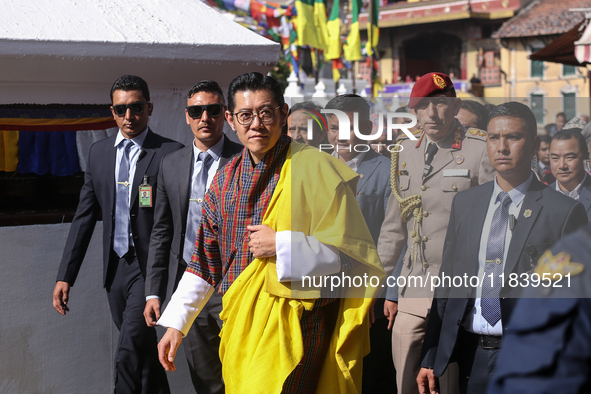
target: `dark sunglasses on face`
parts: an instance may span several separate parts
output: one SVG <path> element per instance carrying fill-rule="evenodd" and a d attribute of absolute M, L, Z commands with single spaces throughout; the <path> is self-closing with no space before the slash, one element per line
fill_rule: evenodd
<path fill-rule="evenodd" d="M 113 110 L 117 116 L 124 116 L 126 113 L 128 108 L 130 109 L 133 114 L 141 114 L 144 110 L 144 105 L 149 104 L 151 103 L 149 102 L 133 102 L 135 103 L 116 105 L 112 106 Z"/>
<path fill-rule="evenodd" d="M 197 119 L 202 117 L 204 111 L 206 111 L 210 117 L 216 117 L 222 114 L 223 105 L 218 103 L 217 104 L 201 105 L 197 105 L 187 106 L 186 109 L 189 116 L 194 119 Z"/>

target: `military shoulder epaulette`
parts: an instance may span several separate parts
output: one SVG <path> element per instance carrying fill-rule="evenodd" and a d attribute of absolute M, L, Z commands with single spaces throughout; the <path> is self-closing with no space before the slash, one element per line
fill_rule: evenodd
<path fill-rule="evenodd" d="M 482 138 L 486 138 L 487 134 L 487 131 L 481 129 L 475 128 L 469 128 L 466 130 L 466 134 L 468 137 L 473 136 L 471 137 Z"/>
<path fill-rule="evenodd" d="M 396 141 L 410 139 L 410 137 L 406 134 L 402 132 L 397 137 Z M 411 134 L 418 139 L 420 138 L 422 131 L 421 129 L 417 129 L 413 131 L 411 131 Z"/>

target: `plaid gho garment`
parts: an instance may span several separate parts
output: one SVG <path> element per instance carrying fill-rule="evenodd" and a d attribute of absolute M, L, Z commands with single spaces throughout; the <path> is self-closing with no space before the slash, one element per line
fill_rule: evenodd
<path fill-rule="evenodd" d="M 260 225 L 279 179 L 282 167 L 286 159 L 291 138 L 281 135 L 277 143 L 253 169 L 249 151 L 244 149 L 241 156 L 236 157 L 217 173 L 204 200 L 201 225 L 198 231 L 195 251 L 187 268 L 188 271 L 199 276 L 214 287 L 221 282 L 218 292 L 224 295 L 234 281 L 253 259 L 248 247 L 249 237 L 247 225 Z"/>

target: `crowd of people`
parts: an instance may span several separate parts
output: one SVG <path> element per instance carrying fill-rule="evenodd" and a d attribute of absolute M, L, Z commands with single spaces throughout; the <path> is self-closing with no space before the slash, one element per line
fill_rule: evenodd
<path fill-rule="evenodd" d="M 495 107 L 458 99 L 451 79 L 438 71 L 421 76 L 414 84 L 408 105 L 396 110 L 395 125 L 414 124 L 403 132 L 382 131 L 368 101 L 354 93 L 337 96 L 323 106 L 309 100 L 287 106 L 278 81 L 256 72 L 240 75 L 231 82 L 226 97 L 216 81 L 202 80 L 188 90 L 185 117 L 194 141 L 187 147 L 157 134 L 148 125 L 153 108 L 147 83 L 133 74 L 120 77 L 111 87 L 111 110 L 120 132 L 92 146 L 79 203 L 64 249 L 53 295 L 53 308 L 65 316 L 70 294 L 102 211 L 104 283 L 113 320 L 120 332 L 114 363 L 114 393 L 170 393 L 166 371 L 174 371 L 177 350 L 182 342 L 196 393 L 458 393 L 543 392 L 552 386 L 560 392 L 579 392 L 590 385 L 587 311 L 584 260 L 590 255 L 588 221 L 591 217 L 591 180 L 585 167 L 589 157 L 585 119 L 558 122 L 539 137 L 536 119 L 529 106 L 511 100 Z M 552 275 L 549 283 L 557 284 L 566 274 L 575 286 L 554 292 L 562 297 L 555 299 L 531 278 Z M 225 124 L 237 135 L 240 145 L 223 133 Z M 156 326 L 167 327 L 164 336 L 157 342 Z M 535 347 L 546 333 L 552 345 Z M 586 247 L 574 253 L 578 241 Z"/>

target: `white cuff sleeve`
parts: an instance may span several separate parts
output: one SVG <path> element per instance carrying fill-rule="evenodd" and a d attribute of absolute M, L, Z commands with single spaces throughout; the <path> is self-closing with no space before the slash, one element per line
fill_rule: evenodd
<path fill-rule="evenodd" d="M 160 297 L 156 295 L 149 295 L 151 296 L 146 296 L 146 301 L 150 300 L 151 299 L 160 299 Z"/>
<path fill-rule="evenodd" d="M 166 308 L 157 323 L 157 324 L 168 328 L 172 327 L 180 331 L 185 338 L 195 319 L 213 293 L 214 289 L 210 284 L 197 275 L 186 271 L 179 282 L 178 286 Z"/>
<path fill-rule="evenodd" d="M 276 265 L 278 278 L 280 282 L 293 281 L 300 281 L 305 276 L 325 276 L 340 272 L 341 268 L 340 258 L 338 249 L 333 246 L 323 244 L 313 236 L 306 236 L 303 232 L 282 231 L 276 233 Z M 296 262 L 292 264 L 292 255 L 296 258 Z"/>

